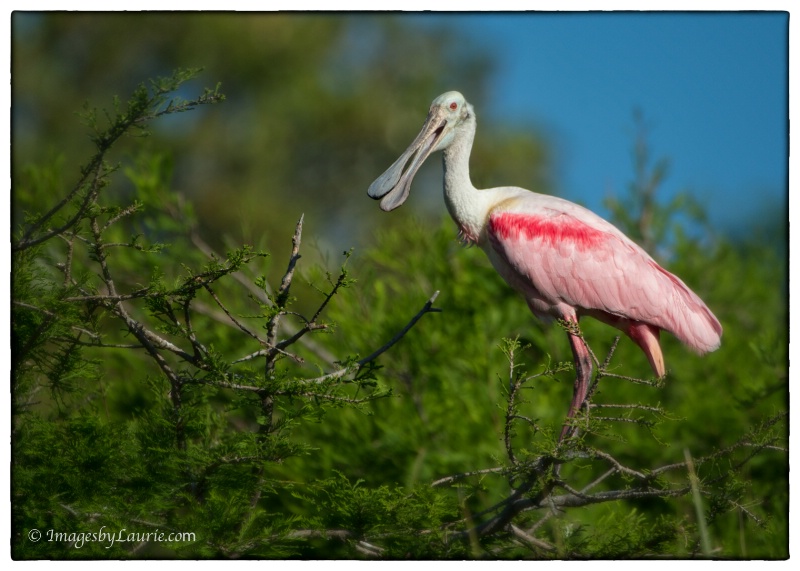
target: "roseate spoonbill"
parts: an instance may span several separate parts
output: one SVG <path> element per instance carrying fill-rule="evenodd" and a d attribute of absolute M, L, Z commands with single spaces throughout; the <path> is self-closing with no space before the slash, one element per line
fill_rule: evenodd
<path fill-rule="evenodd" d="M 481 190 L 474 188 L 470 180 L 468 163 L 476 128 L 476 116 L 473 108 L 458 91 L 450 91 L 434 99 L 421 131 L 409 147 L 368 189 L 369 197 L 380 200 L 381 210 L 390 211 L 402 205 L 408 196 L 413 177 L 427 157 L 435 151 L 443 150 L 445 203 L 465 242 L 475 244 L 485 251 L 494 267 L 510 286 L 523 295 L 534 315 L 545 320 L 559 319 L 576 325 L 568 334 L 576 370 L 574 392 L 567 418 L 573 417 L 586 398 L 593 366 L 589 351 L 577 327 L 578 320 L 584 316 L 591 316 L 622 331 L 641 348 L 658 378 L 665 375 L 665 365 L 659 342 L 660 330 L 668 331 L 697 353 L 705 353 L 719 348 L 722 331 L 721 325 L 703 301 L 677 277 L 659 266 L 645 251 L 610 223 L 585 208 L 561 198 L 539 194 L 518 187 L 503 187 Z M 570 432 L 566 423 L 561 438 Z"/>

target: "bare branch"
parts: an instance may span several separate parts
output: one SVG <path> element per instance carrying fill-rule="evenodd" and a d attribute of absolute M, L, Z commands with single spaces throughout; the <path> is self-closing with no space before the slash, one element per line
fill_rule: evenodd
<path fill-rule="evenodd" d="M 247 391 L 257 393 L 262 393 L 264 390 L 264 388 L 250 385 L 244 385 L 225 381 L 204 379 L 202 383 L 217 387 L 238 390 Z"/>
<path fill-rule="evenodd" d="M 107 294 L 74 296 L 64 298 L 64 301 L 71 302 L 95 302 L 105 304 L 113 304 L 125 301 L 142 298 L 153 295 L 152 288 L 142 288 L 142 289 L 126 294 L 111 295 Z"/>
<path fill-rule="evenodd" d="M 275 304 L 278 310 L 282 310 L 286 305 L 288 300 L 289 292 L 297 262 L 300 257 L 299 250 L 301 242 L 304 215 L 301 215 L 296 225 L 295 231 L 292 240 L 292 249 L 287 269 L 281 281 L 281 284 L 275 298 Z M 265 367 L 265 376 L 271 376 L 275 366 L 275 362 L 274 357 L 276 353 L 278 330 L 282 314 L 282 311 L 277 311 L 270 319 L 267 324 L 267 343 L 269 347 L 273 348 L 267 356 Z"/>
<path fill-rule="evenodd" d="M 638 471 L 627 467 L 623 465 L 609 454 L 598 450 L 594 449 L 589 452 L 594 457 L 602 459 L 611 464 L 617 472 L 633 477 L 639 480 L 648 480 L 652 478 L 652 476 L 649 477 Z M 594 482 L 591 486 L 595 485 Z"/>
<path fill-rule="evenodd" d="M 662 385 L 661 381 L 656 380 L 654 381 L 646 380 L 634 377 L 627 376 L 615 374 L 605 372 L 601 375 L 605 378 L 610 378 L 628 381 L 633 383 L 656 387 L 660 387 Z"/>
<path fill-rule="evenodd" d="M 617 467 L 613 467 L 585 486 L 581 491 L 584 494 L 601 483 L 609 477 L 615 474 L 619 471 Z"/>
<path fill-rule="evenodd" d="M 333 538 L 342 540 L 346 540 L 352 538 L 353 534 L 351 531 L 343 529 L 325 530 L 295 530 L 286 535 L 286 537 L 296 539 L 322 538 L 324 539 Z"/>
<path fill-rule="evenodd" d="M 269 285 L 265 282 L 266 291 L 259 288 L 241 272 L 232 272 L 231 276 L 247 289 L 258 301 L 267 305 L 275 306 L 268 294 L 270 293 Z M 332 365 L 336 360 L 335 356 L 320 345 L 307 337 L 302 337 L 296 340 L 319 358 Z M 219 255 L 201 238 L 194 228 L 190 233 L 190 239 L 195 246 L 211 259 L 220 259 Z M 194 308 L 227 325 L 232 325 L 229 321 L 222 319 L 222 315 L 196 303 Z M 286 332 L 287 326 L 285 321 L 281 320 L 278 325 L 278 333 Z M 240 359 L 241 361 L 265 355 L 265 353 L 260 353 Z M 177 213 L 172 213 L 177 217 Z"/>
<path fill-rule="evenodd" d="M 212 298 L 222 310 L 231 322 L 247 335 L 261 344 L 265 346 L 266 341 L 262 340 L 259 336 L 252 332 L 235 318 L 219 298 L 209 284 L 206 283 L 202 285 L 206 291 L 210 294 Z"/>
<path fill-rule="evenodd" d="M 389 341 L 383 346 L 368 356 L 358 361 L 358 365 L 362 366 L 374 360 L 398 342 L 417 322 L 421 317 L 427 313 L 441 312 L 441 309 L 432 307 L 432 306 L 439 294 L 437 290 L 429 299 L 418 313 L 410 320 L 408 324 Z"/>
<path fill-rule="evenodd" d="M 643 405 L 637 404 L 616 404 L 594 403 L 589 404 L 589 408 L 593 409 L 598 408 L 607 408 L 626 409 L 639 410 L 651 412 L 658 413 L 660 414 L 664 412 L 662 408 Z"/>
<path fill-rule="evenodd" d="M 410 320 L 408 324 L 389 341 L 382 347 L 363 359 L 357 361 L 352 365 L 337 370 L 322 376 L 310 379 L 303 379 L 300 383 L 321 383 L 329 381 L 333 379 L 340 378 L 350 373 L 355 372 L 374 360 L 393 346 L 417 323 L 422 316 L 428 313 L 440 312 L 441 310 L 432 306 L 440 292 L 436 291 L 417 314 Z"/>
<path fill-rule="evenodd" d="M 296 265 L 300 257 L 299 250 L 301 243 L 304 215 L 301 215 L 296 225 L 295 232 L 292 239 L 292 249 L 287 269 L 282 279 L 277 293 L 278 305 L 280 307 L 284 306 L 293 278 Z"/>
<path fill-rule="evenodd" d="M 542 549 L 548 552 L 552 553 L 556 552 L 556 548 L 552 545 L 545 541 L 537 538 L 527 533 L 513 524 L 509 524 L 509 528 L 513 535 L 519 539 L 535 548 Z"/>
<path fill-rule="evenodd" d="M 621 337 L 620 335 L 616 335 L 614 339 L 605 359 L 601 366 L 600 364 L 599 371 L 605 373 L 608 369 L 612 358 L 620 341 Z"/>
<path fill-rule="evenodd" d="M 110 217 L 108 221 L 104 224 L 101 230 L 104 231 L 112 225 L 124 217 L 136 213 L 139 209 L 139 205 L 133 204 L 125 208 L 120 210 L 115 216 Z"/>
<path fill-rule="evenodd" d="M 351 404 L 362 404 L 375 399 L 373 397 L 355 398 L 350 398 L 321 393 L 300 392 L 286 391 L 278 391 L 273 393 L 276 396 L 283 396 L 304 397 L 316 399 L 321 399 L 335 402 L 339 402 Z"/>
<path fill-rule="evenodd" d="M 431 483 L 431 487 L 437 487 L 446 484 L 454 482 L 454 481 L 477 475 L 496 473 L 503 473 L 509 470 L 507 467 L 500 467 L 490 468 L 477 470 L 453 475 L 441 478 Z"/>

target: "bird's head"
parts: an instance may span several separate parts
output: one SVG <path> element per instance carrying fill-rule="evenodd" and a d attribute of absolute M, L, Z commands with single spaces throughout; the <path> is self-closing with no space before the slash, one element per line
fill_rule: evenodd
<path fill-rule="evenodd" d="M 419 134 L 405 152 L 380 176 L 369 186 L 368 195 L 374 199 L 381 199 L 380 206 L 383 211 L 390 211 L 402 205 L 408 197 L 412 180 L 420 166 L 432 152 L 445 149 L 451 145 L 460 125 L 475 115 L 472 106 L 467 102 L 462 94 L 456 91 L 450 91 L 439 96 L 433 101 L 425 122 Z"/>

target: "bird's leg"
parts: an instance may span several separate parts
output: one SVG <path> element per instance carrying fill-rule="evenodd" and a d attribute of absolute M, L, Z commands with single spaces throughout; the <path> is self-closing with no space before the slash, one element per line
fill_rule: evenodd
<path fill-rule="evenodd" d="M 593 366 L 591 356 L 578 327 L 577 318 L 566 319 L 569 325 L 568 335 L 573 355 L 576 373 L 573 390 L 573 396 L 568 413 L 567 420 L 572 419 L 583 404 L 586 398 L 591 379 Z M 567 437 L 573 435 L 577 430 L 567 422 L 562 429 L 559 443 Z"/>

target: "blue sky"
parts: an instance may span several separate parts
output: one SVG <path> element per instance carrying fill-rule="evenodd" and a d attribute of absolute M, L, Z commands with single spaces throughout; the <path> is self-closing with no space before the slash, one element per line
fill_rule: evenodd
<path fill-rule="evenodd" d="M 759 214 L 766 205 L 784 206 L 787 192 L 788 98 L 788 14 L 754 13 L 594 13 L 572 14 L 538 13 L 419 15 L 420 24 L 448 22 L 495 55 L 498 65 L 490 85 L 488 109 L 477 109 L 479 121 L 525 122 L 544 130 L 555 142 L 558 190 L 562 195 L 604 214 L 603 197 L 624 192 L 633 172 L 631 155 L 634 109 L 641 109 L 649 127 L 649 141 L 654 157 L 669 157 L 670 174 L 662 190 L 666 198 L 681 190 L 689 190 L 707 206 L 711 223 L 728 229 Z"/>

